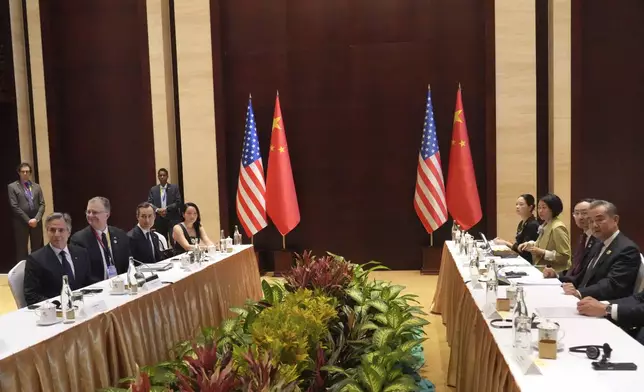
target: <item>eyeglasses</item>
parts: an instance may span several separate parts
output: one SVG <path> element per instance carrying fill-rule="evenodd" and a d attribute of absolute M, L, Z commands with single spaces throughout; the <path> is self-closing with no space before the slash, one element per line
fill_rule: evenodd
<path fill-rule="evenodd" d="M 580 216 L 587 216 L 588 212 L 586 211 L 574 211 L 572 215 L 575 217 Z"/>
<path fill-rule="evenodd" d="M 87 210 L 86 213 L 87 216 L 95 216 L 107 212 L 105 211 L 99 211 Z"/>

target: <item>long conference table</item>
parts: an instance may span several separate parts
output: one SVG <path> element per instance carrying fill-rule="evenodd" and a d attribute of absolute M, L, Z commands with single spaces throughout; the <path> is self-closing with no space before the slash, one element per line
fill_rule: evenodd
<path fill-rule="evenodd" d="M 479 391 L 564 391 L 568 390 L 585 391 L 634 391 L 644 389 L 644 347 L 608 319 L 581 316 L 576 311 L 577 298 L 564 295 L 561 286 L 542 281 L 542 273 L 522 258 L 512 258 L 496 259 L 507 266 L 500 270 L 525 271 L 528 275 L 524 287 L 529 314 L 561 316 L 548 318 L 559 323 L 566 336 L 561 340 L 566 348 L 558 353 L 556 360 L 539 359 L 535 349 L 527 362 L 521 362 L 512 346 L 512 329 L 502 329 L 493 327 L 483 311 L 486 301 L 485 282 L 481 288 L 472 288 L 467 257 L 458 254 L 454 242 L 448 240 L 443 247 L 441 265 L 437 287 L 431 311 L 441 315 L 447 331 L 447 341 L 451 349 L 447 379 L 447 384 L 456 388 L 458 392 Z M 635 371 L 595 371 L 585 353 L 568 353 L 568 347 L 586 345 L 602 345 L 607 342 L 613 350 L 610 362 L 634 362 L 639 368 Z M 499 286 L 498 297 L 505 297 L 505 286 Z M 534 368 L 526 373 L 527 365 L 529 361 Z M 533 341 L 537 340 L 538 332 L 533 329 Z M 501 312 L 501 316 L 512 317 Z"/>
<path fill-rule="evenodd" d="M 103 293 L 85 297 L 84 306 L 90 316 L 70 324 L 57 324 L 45 327 L 36 325 L 37 318 L 33 311 L 24 308 L 0 317 L 0 392 L 38 391 L 87 392 L 117 384 L 120 378 L 133 375 L 137 366 L 149 365 L 169 359 L 169 350 L 179 342 L 193 338 L 204 327 L 218 326 L 224 318 L 229 317 L 229 307 L 242 306 L 247 299 L 259 300 L 262 296 L 259 273 L 254 248 L 249 245 L 236 246 L 233 254 L 217 254 L 199 268 L 189 270 L 181 268 L 177 260 L 169 271 L 158 272 L 160 283 L 135 295 L 110 295 L 109 280 L 88 287 L 103 288 Z"/>

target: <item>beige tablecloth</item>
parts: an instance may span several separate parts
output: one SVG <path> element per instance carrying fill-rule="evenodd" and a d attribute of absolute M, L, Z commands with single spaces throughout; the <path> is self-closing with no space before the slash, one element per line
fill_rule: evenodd
<path fill-rule="evenodd" d="M 254 249 L 250 247 L 184 278 L 75 326 L 67 331 L 32 346 L 0 361 L 0 392 L 51 392 L 55 391 L 90 392 L 98 388 L 116 385 L 119 379 L 134 374 L 135 364 L 146 365 L 169 359 L 168 350 L 179 342 L 194 337 L 202 327 L 216 326 L 226 317 L 231 316 L 228 311 L 230 307 L 243 305 L 246 299 L 259 300 L 262 295 L 258 268 Z"/>
<path fill-rule="evenodd" d="M 469 291 L 447 246 L 443 246 L 441 266 L 436 290 L 431 310 L 434 313 L 441 314 L 447 331 L 447 341 L 451 349 L 447 381 L 448 385 L 455 387 L 458 392 L 481 392 L 485 391 L 496 392 L 511 392 L 520 390 L 515 381 L 504 358 L 486 324 L 483 315 L 476 304 Z"/>

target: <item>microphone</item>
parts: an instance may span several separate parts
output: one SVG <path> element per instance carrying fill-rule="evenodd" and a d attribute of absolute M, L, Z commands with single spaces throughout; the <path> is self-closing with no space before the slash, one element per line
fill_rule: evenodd
<path fill-rule="evenodd" d="M 152 281 L 156 279 L 159 279 L 158 275 L 150 271 L 146 271 L 151 273 L 150 277 L 145 277 L 143 269 L 139 267 L 135 267 L 137 280 L 141 279 L 142 280 L 146 283 Z M 130 262 L 137 264 L 142 267 L 147 267 L 147 264 L 140 261 L 130 256 L 129 259 Z"/>

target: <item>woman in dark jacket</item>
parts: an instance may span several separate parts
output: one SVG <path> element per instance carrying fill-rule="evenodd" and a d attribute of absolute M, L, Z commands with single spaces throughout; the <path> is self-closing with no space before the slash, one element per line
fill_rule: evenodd
<path fill-rule="evenodd" d="M 529 262 L 532 263 L 532 254 L 527 251 L 519 252 L 518 248 L 520 244 L 530 241 L 536 241 L 538 234 L 539 223 L 534 215 L 535 205 L 535 199 L 533 195 L 527 194 L 520 195 L 516 202 L 516 213 L 522 218 L 518 225 L 516 237 L 513 243 L 497 237 L 494 241 L 496 244 L 509 246 L 514 251 L 518 253 Z"/>

